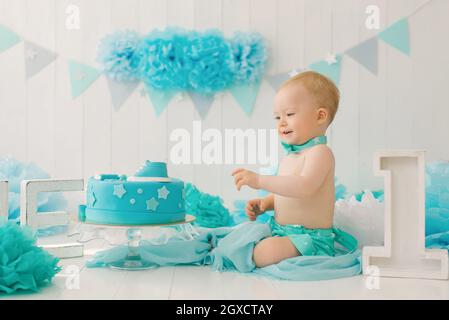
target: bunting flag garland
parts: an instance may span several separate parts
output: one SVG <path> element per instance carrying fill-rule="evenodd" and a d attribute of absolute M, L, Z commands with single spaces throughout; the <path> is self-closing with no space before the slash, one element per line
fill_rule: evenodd
<path fill-rule="evenodd" d="M 189 92 L 189 95 L 197 111 L 201 118 L 201 119 L 205 119 L 214 101 L 214 97 L 210 95 L 202 95 L 195 92 Z"/>
<path fill-rule="evenodd" d="M 337 86 L 339 85 L 341 66 L 341 55 L 335 55 L 335 60 L 331 62 L 329 61 L 322 60 L 312 64 L 308 67 L 312 70 L 325 75 L 334 81 Z"/>
<path fill-rule="evenodd" d="M 9 29 L 4 26 L 0 25 L 0 53 L 7 50 L 8 49 L 19 43 L 22 39 L 15 33 Z"/>
<path fill-rule="evenodd" d="M 176 91 L 171 91 L 167 90 L 165 91 L 154 89 L 151 85 L 145 84 L 146 91 L 148 94 L 155 111 L 156 116 L 160 116 L 167 106 L 177 93 Z"/>
<path fill-rule="evenodd" d="M 240 105 L 244 112 L 249 116 L 251 115 L 255 104 L 260 87 L 261 84 L 260 81 L 252 84 L 247 85 L 235 86 L 230 89 L 231 93 L 235 99 Z"/>
<path fill-rule="evenodd" d="M 368 70 L 375 75 L 377 75 L 378 69 L 378 38 L 372 38 L 363 42 L 357 46 L 346 51 L 346 55 L 350 56 L 352 58 L 362 65 Z"/>
<path fill-rule="evenodd" d="M 392 46 L 408 56 L 410 55 L 410 51 L 409 28 L 408 18 L 403 18 L 386 29 L 379 34 L 379 38 L 388 44 Z"/>
<path fill-rule="evenodd" d="M 28 79 L 32 77 L 41 71 L 47 66 L 55 60 L 56 60 L 57 54 L 28 41 L 25 41 L 24 46 L 25 62 L 26 78 Z"/>
<path fill-rule="evenodd" d="M 86 89 L 90 87 L 91 84 L 97 80 L 101 73 L 100 71 L 92 67 L 77 62 L 70 59 L 69 64 L 69 68 L 71 84 L 72 94 L 73 98 L 76 98 L 82 94 Z"/>
<path fill-rule="evenodd" d="M 378 60 L 379 40 L 408 56 L 411 55 L 409 18 L 433 0 L 429 0 L 418 8 L 412 13 L 387 27 L 376 36 L 363 41 L 355 46 L 335 55 L 330 55 L 325 59 L 319 60 L 310 64 L 308 69 L 321 73 L 327 76 L 339 86 L 343 57 L 347 55 L 374 75 L 378 75 Z M 0 25 L 0 54 L 5 51 L 23 41 L 24 45 L 24 61 L 26 73 L 26 79 L 30 79 L 56 60 L 58 54 L 23 38 L 19 35 L 5 26 Z M 83 94 L 104 72 L 98 69 L 72 60 L 68 60 L 71 91 L 74 99 Z M 231 86 L 229 91 L 247 116 L 251 116 L 260 89 L 261 81 L 257 81 L 250 84 Z M 111 97 L 111 103 L 115 111 L 119 110 L 140 84 L 136 82 L 119 82 L 108 77 L 107 82 Z M 144 89 L 158 117 L 163 112 L 177 92 L 158 90 L 144 83 Z M 215 95 L 204 95 L 193 92 L 187 92 L 195 108 L 202 119 L 206 118 L 215 99 Z M 283 72 L 272 75 L 266 75 L 264 78 L 273 89 L 278 90 L 281 84 L 304 69 L 295 69 L 295 72 Z"/>
<path fill-rule="evenodd" d="M 126 101 L 129 97 L 135 91 L 139 84 L 137 81 L 129 83 L 125 83 L 116 81 L 110 78 L 107 78 L 107 81 L 111 97 L 112 104 L 115 111 L 118 111 L 121 107 Z"/>

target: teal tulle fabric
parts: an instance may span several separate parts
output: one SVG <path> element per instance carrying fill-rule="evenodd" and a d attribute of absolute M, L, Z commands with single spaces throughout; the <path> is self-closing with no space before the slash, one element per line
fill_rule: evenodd
<path fill-rule="evenodd" d="M 43 249 L 36 246 L 34 237 L 31 230 L 27 228 L 23 228 L 12 222 L 0 222 L 0 294 L 10 294 L 20 290 L 35 292 L 41 287 L 51 282 L 51 279 L 60 271 L 60 267 L 57 266 L 59 259 L 51 255 Z"/>
<path fill-rule="evenodd" d="M 139 249 L 142 259 L 156 264 L 160 266 L 187 265 L 207 265 L 217 271 L 236 271 L 249 274 L 256 274 L 271 277 L 277 279 L 303 281 L 332 279 L 357 275 L 361 273 L 361 252 L 357 249 L 353 251 L 338 250 L 335 257 L 306 257 L 300 256 L 283 261 L 278 264 L 262 268 L 256 268 L 252 258 L 254 246 L 264 238 L 271 236 L 271 230 L 269 224 L 256 222 L 247 222 L 234 227 L 211 228 L 198 228 L 198 234 L 186 241 L 187 236 L 181 232 L 164 241 L 157 239 L 151 241 L 141 241 Z M 97 253 L 92 259 L 87 262 L 86 266 L 91 268 L 100 267 L 105 267 L 114 262 L 125 258 L 127 253 L 127 246 L 120 246 Z"/>
<path fill-rule="evenodd" d="M 214 228 L 228 226 L 232 220 L 228 209 L 223 204 L 223 200 L 219 197 L 208 194 L 201 191 L 194 185 L 190 183 L 185 184 L 186 197 L 185 202 L 186 212 L 196 217 L 196 224 L 203 227 Z"/>

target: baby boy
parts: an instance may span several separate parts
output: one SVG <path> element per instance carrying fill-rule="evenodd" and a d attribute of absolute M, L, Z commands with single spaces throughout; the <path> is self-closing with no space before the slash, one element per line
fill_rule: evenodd
<path fill-rule="evenodd" d="M 255 189 L 262 189 L 271 193 L 263 199 L 250 200 L 247 204 L 246 213 L 252 221 L 265 211 L 274 210 L 274 216 L 270 221 L 272 236 L 262 240 L 254 247 L 253 258 L 257 267 L 263 267 L 297 256 L 324 255 L 333 256 L 335 236 L 333 222 L 335 197 L 334 182 L 335 159 L 331 150 L 326 144 L 326 132 L 335 117 L 339 103 L 339 91 L 333 82 L 326 77 L 315 72 L 304 72 L 291 78 L 282 85 L 275 98 L 274 116 L 282 145 L 287 154 L 279 164 L 277 176 L 264 176 L 245 169 L 236 169 L 233 173 L 238 191 L 245 185 Z"/>

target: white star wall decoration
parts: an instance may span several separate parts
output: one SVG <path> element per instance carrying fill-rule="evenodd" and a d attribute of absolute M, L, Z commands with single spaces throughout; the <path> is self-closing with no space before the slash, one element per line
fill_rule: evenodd
<path fill-rule="evenodd" d="M 337 63 L 337 59 L 335 54 L 331 53 L 329 53 L 326 58 L 325 61 L 330 65 L 332 65 Z"/>

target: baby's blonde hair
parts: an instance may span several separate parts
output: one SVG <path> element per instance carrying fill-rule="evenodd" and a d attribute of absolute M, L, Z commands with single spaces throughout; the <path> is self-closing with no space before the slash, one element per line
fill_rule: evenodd
<path fill-rule="evenodd" d="M 299 74 L 291 78 L 284 82 L 279 90 L 291 85 L 300 83 L 312 94 L 316 101 L 318 105 L 318 107 L 322 107 L 327 109 L 329 113 L 329 125 L 333 122 L 339 106 L 340 94 L 339 90 L 332 80 L 331 80 L 325 76 L 313 71 L 307 71 Z"/>

